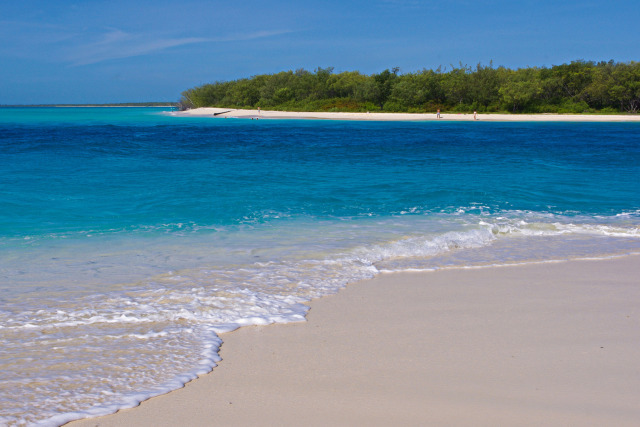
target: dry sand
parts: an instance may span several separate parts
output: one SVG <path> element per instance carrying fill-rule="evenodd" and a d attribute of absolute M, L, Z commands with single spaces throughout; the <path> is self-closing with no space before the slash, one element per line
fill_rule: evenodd
<path fill-rule="evenodd" d="M 385 121 L 427 121 L 432 120 L 455 121 L 474 121 L 474 114 L 442 113 L 439 120 L 435 113 L 423 114 L 399 113 L 356 113 L 334 112 L 301 112 L 267 111 L 233 109 L 215 108 L 199 108 L 180 112 L 171 113 L 178 116 L 192 116 L 221 118 L 270 119 L 307 119 Z M 477 114 L 477 121 L 561 121 L 584 122 L 640 122 L 640 115 L 587 115 L 565 114 Z"/>
<path fill-rule="evenodd" d="M 223 335 L 222 362 L 213 372 L 189 383 L 187 387 L 142 403 L 140 407 L 122 411 L 114 415 L 77 422 L 72 426 L 606 426 L 637 426 L 640 419 L 640 255 L 607 260 L 552 263 L 519 266 L 380 275 L 373 280 L 350 285 L 338 294 L 313 301 L 307 323 L 249 327 Z"/>

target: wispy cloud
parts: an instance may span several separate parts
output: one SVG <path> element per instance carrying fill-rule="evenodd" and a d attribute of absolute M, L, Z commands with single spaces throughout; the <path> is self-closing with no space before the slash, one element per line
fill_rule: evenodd
<path fill-rule="evenodd" d="M 289 30 L 264 31 L 211 38 L 207 37 L 161 37 L 150 34 L 137 34 L 125 32 L 118 29 L 110 29 L 93 42 L 81 44 L 72 48 L 67 60 L 74 66 L 80 66 L 94 64 L 115 59 L 134 57 L 156 53 L 167 49 L 192 44 L 203 43 L 243 41 L 268 37 L 289 33 Z"/>
<path fill-rule="evenodd" d="M 58 52 L 59 47 L 73 43 L 79 38 L 81 32 L 71 30 L 65 26 L 45 23 L 18 21 L 0 20 L 0 50 L 0 54 L 12 57 L 25 58 L 36 58 L 40 59 L 52 57 Z"/>

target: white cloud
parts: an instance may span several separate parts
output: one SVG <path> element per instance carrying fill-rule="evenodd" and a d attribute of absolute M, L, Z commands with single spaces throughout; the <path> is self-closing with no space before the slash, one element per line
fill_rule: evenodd
<path fill-rule="evenodd" d="M 67 60 L 74 66 L 88 65 L 110 60 L 146 55 L 162 51 L 169 48 L 198 43 L 228 42 L 250 40 L 284 34 L 291 32 L 287 30 L 271 31 L 264 31 L 213 38 L 203 37 L 162 37 L 149 34 L 137 34 L 129 33 L 116 29 L 109 29 L 109 31 L 101 35 L 98 40 L 88 43 L 83 43 L 72 48 Z"/>

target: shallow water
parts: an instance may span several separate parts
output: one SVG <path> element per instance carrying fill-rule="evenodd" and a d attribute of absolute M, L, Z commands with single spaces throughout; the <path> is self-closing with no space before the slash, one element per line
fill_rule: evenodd
<path fill-rule="evenodd" d="M 307 301 L 383 271 L 425 270 L 624 255 L 640 251 L 640 123 L 515 123 L 275 121 L 174 117 L 167 110 L 151 108 L 0 108 L 0 341 L 0 424 L 16 425 L 39 422 L 52 426 L 74 418 L 111 412 L 176 387 L 215 365 L 219 340 L 216 334 L 244 325 L 303 320 Z"/>

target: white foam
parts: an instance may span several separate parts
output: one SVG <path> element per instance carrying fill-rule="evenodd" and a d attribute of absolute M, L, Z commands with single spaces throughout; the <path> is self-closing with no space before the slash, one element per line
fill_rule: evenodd
<path fill-rule="evenodd" d="M 640 249 L 638 228 L 634 215 L 617 216 L 594 222 L 593 218 L 581 218 L 513 211 L 490 216 L 480 206 L 458 210 L 480 212 L 479 216 L 468 213 L 423 217 L 407 215 L 384 219 L 378 218 L 306 224 L 254 231 L 244 236 L 242 230 L 211 240 L 199 235 L 169 249 L 162 242 L 145 247 L 150 250 L 130 262 L 150 262 L 142 271 L 159 272 L 129 283 L 97 282 L 99 286 L 84 288 L 73 298 L 59 298 L 56 294 L 34 295 L 37 300 L 20 299 L 0 311 L 0 337 L 10 351 L 24 351 L 25 362 L 36 353 L 28 353 L 39 346 L 65 352 L 69 361 L 94 364 L 91 370 L 105 377 L 109 376 L 109 358 L 125 350 L 136 352 L 136 363 L 108 381 L 88 378 L 81 394 L 58 401 L 59 382 L 78 381 L 70 367 L 43 373 L 34 365 L 13 372 L 25 372 L 23 378 L 4 378 L 18 387 L 36 378 L 42 385 L 38 391 L 49 398 L 30 393 L 28 398 L 36 402 L 51 399 L 48 407 L 41 405 L 38 418 L 23 418 L 34 425 L 56 425 L 73 419 L 109 413 L 121 408 L 137 405 L 140 400 L 175 389 L 196 376 L 209 371 L 218 362 L 219 334 L 244 326 L 303 321 L 311 299 L 336 292 L 348 283 L 370 278 L 381 272 L 404 271 L 431 271 L 442 268 L 473 268 L 531 262 L 546 262 L 575 257 L 610 257 L 614 251 L 629 253 Z M 65 247 L 74 263 L 65 265 L 70 269 L 103 268 L 101 264 L 84 263 L 72 246 Z M 195 243 L 186 256 L 174 258 L 170 264 L 156 263 L 169 252 L 174 254 L 190 243 Z M 95 258 L 84 244 L 79 249 L 106 265 L 130 255 L 114 251 L 112 257 Z M 56 352 L 43 352 L 38 362 L 44 369 L 57 363 Z M 0 422 L 14 422 L 27 415 L 6 416 Z M 613 250 L 603 250 L 602 238 L 606 238 Z M 67 413 L 55 415 L 50 408 L 59 408 Z M 51 269 L 60 268 L 63 263 L 51 262 Z M 167 357 L 174 361 L 170 366 L 163 362 Z M 199 266 L 189 257 L 199 256 Z M 34 344 L 28 348 L 23 345 L 26 340 Z"/>

